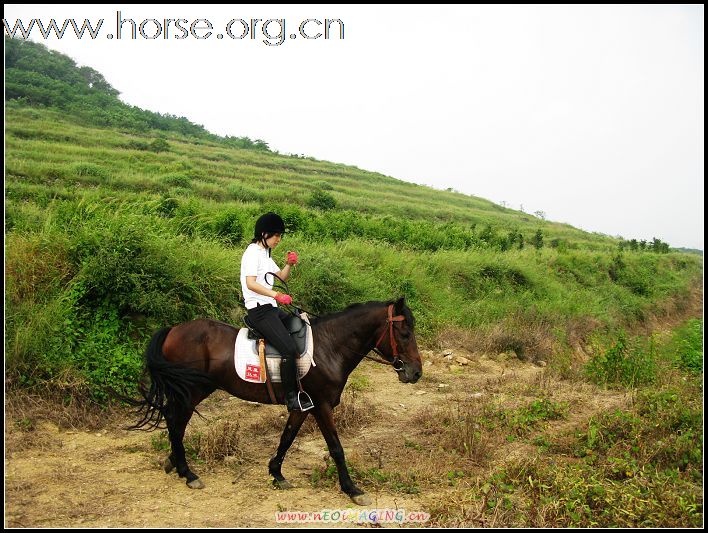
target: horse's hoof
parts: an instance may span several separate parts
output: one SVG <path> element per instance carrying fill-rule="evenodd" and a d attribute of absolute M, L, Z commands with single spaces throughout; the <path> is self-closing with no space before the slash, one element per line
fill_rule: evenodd
<path fill-rule="evenodd" d="M 364 506 L 368 506 L 372 504 L 372 501 L 370 497 L 366 494 L 361 494 L 359 495 L 351 496 L 351 499 L 355 504 Z"/>
<path fill-rule="evenodd" d="M 165 473 L 169 474 L 175 467 L 171 460 L 169 456 L 164 460 L 163 464 L 163 468 L 165 472 Z"/>
<path fill-rule="evenodd" d="M 188 482 L 187 481 L 187 486 L 192 489 L 201 489 L 205 488 L 205 484 L 202 482 L 200 478 L 198 478 L 192 481 Z"/>
<path fill-rule="evenodd" d="M 284 479 L 280 481 L 274 479 L 273 481 L 273 485 L 276 489 L 283 490 L 293 489 L 294 487 L 291 483 Z"/>

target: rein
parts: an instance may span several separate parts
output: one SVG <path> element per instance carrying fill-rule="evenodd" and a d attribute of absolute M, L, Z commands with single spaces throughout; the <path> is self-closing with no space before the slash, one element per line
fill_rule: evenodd
<path fill-rule="evenodd" d="M 381 342 L 386 334 L 387 328 L 385 328 L 375 347 L 370 350 L 381 356 L 381 359 L 370 356 L 368 353 L 362 355 L 364 357 L 381 364 L 392 366 L 397 373 L 403 371 L 403 364 L 401 360 L 398 356 L 398 351 L 397 344 L 393 335 L 393 322 L 405 321 L 405 317 L 403 315 L 393 316 L 393 310 L 394 304 L 390 304 L 388 307 L 388 316 L 387 321 L 390 338 L 391 346 L 394 357 L 393 361 L 387 361 L 383 353 L 378 346 Z M 357 353 L 356 351 L 344 346 L 347 349 L 353 353 Z"/>
<path fill-rule="evenodd" d="M 380 359 L 366 354 L 362 356 L 378 363 L 393 366 L 395 371 L 400 372 L 404 369 L 398 354 L 398 347 L 393 332 L 393 322 L 403 322 L 406 318 L 402 315 L 393 316 L 394 303 L 388 306 L 388 313 L 387 322 L 388 328 L 385 327 L 374 348 L 370 350 L 380 356 Z M 379 345 L 386 335 L 387 329 L 389 334 L 389 340 L 393 355 L 393 361 L 386 360 L 383 352 L 379 349 Z M 279 280 L 282 284 L 286 294 L 290 293 L 286 282 L 276 274 L 272 272 L 267 272 L 266 276 L 270 274 L 274 277 L 273 286 L 276 284 L 275 279 Z M 293 306 L 296 310 L 296 316 L 299 316 L 299 312 L 304 311 L 311 317 L 320 318 L 317 314 L 312 313 L 298 306 Z"/>
<path fill-rule="evenodd" d="M 381 359 L 365 354 L 364 357 L 369 359 L 375 362 L 386 365 L 393 366 L 394 363 L 390 361 L 386 361 L 385 359 Z M 384 357 L 381 351 L 377 349 L 375 349 L 371 351 L 375 351 L 378 354 Z"/>

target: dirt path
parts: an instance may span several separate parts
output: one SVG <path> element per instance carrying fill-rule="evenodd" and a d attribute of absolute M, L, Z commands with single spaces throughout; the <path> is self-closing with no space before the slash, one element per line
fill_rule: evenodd
<path fill-rule="evenodd" d="M 274 452 L 285 420 L 285 407 L 250 404 L 218 391 L 203 403 L 201 410 L 207 420 L 192 418 L 187 436 L 228 421 L 239 424 L 238 454 L 223 461 L 190 462 L 207 487 L 202 490 L 190 490 L 174 472 L 166 476 L 160 465 L 167 453 L 156 446 L 161 433 L 129 432 L 119 429 L 131 423 L 132 419 L 114 420 L 98 431 L 64 430 L 49 422 L 39 422 L 33 431 L 23 431 L 14 420 L 6 420 L 5 495 L 5 526 L 16 527 L 277 527 L 276 511 L 313 511 L 357 508 L 335 483 L 313 486 L 312 474 L 323 471 L 328 454 L 323 438 L 308 421 L 287 456 L 282 473 L 297 487 L 286 492 L 272 489 L 266 466 Z M 366 360 L 355 372 L 355 381 L 360 384 L 350 428 L 339 433 L 349 462 L 373 468 L 382 457 L 391 458 L 404 446 L 406 436 L 415 432 L 412 422 L 421 410 L 487 394 L 511 398 L 522 387 L 542 383 L 543 368 L 516 360 L 497 361 L 468 354 L 470 364 L 451 367 L 442 354 L 427 352 L 424 378 L 415 385 L 401 384 L 390 370 Z M 374 503 L 366 509 L 404 509 L 408 511 L 427 511 L 445 495 L 445 486 L 410 494 L 377 488 L 368 490 Z M 564 429 L 613 404 L 622 404 L 622 395 L 600 395 L 572 384 L 566 384 L 565 394 L 576 402 L 572 417 L 558 425 Z M 510 443 L 507 450 L 499 450 L 500 457 L 519 452 L 519 446 Z M 372 413 L 363 423 L 356 421 L 357 416 Z M 355 523 L 334 523 L 334 527 L 351 526 Z"/>

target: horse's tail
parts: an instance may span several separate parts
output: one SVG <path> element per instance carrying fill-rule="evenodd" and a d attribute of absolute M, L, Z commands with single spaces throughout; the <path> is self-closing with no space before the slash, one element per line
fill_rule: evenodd
<path fill-rule="evenodd" d="M 150 385 L 148 390 L 143 379 L 138 387 L 142 400 L 128 400 L 131 405 L 138 408 L 136 414 L 141 417 L 140 421 L 126 429 L 132 430 L 139 429 L 151 430 L 164 428 L 163 420 L 172 413 L 184 409 L 191 409 L 192 391 L 196 387 L 213 386 L 213 382 L 207 374 L 196 369 L 179 366 L 166 360 L 162 351 L 162 347 L 167 336 L 172 328 L 168 327 L 160 330 L 154 334 L 145 352 L 145 363 L 144 376 L 150 375 Z"/>

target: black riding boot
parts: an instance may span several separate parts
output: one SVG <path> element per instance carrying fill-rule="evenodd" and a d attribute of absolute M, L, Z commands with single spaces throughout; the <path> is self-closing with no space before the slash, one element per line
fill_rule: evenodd
<path fill-rule="evenodd" d="M 297 400 L 297 395 L 298 391 L 295 372 L 296 372 L 295 363 L 295 359 L 288 357 L 283 357 L 281 360 L 280 371 L 281 369 L 281 381 L 285 394 L 285 398 L 288 411 L 293 411 L 300 410 Z"/>
<path fill-rule="evenodd" d="M 285 393 L 285 398 L 288 411 L 306 411 L 314 407 L 314 405 L 309 397 L 306 393 L 300 393 L 296 381 L 296 368 L 295 359 L 288 357 L 281 358 L 281 380 Z"/>

